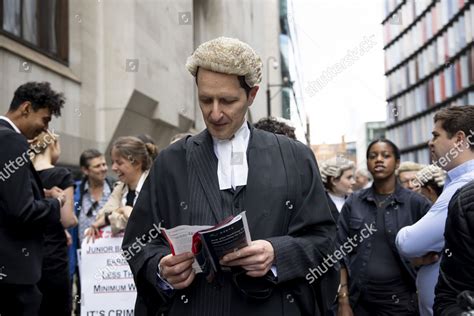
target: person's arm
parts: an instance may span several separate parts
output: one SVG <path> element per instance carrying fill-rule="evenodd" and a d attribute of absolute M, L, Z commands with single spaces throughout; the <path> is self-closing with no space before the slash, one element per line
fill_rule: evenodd
<path fill-rule="evenodd" d="M 104 216 L 97 218 L 96 220 L 91 226 L 84 231 L 84 236 L 86 239 L 87 244 L 91 239 L 93 243 L 96 239 L 100 237 L 100 233 L 99 231 L 101 227 L 106 226 L 105 220 Z"/>
<path fill-rule="evenodd" d="M 74 212 L 74 188 L 75 187 L 71 186 L 64 190 L 64 195 L 65 193 L 66 200 L 65 204 L 61 207 L 60 213 L 62 226 L 65 228 L 70 228 L 75 226 L 79 223 L 78 222 L 77 218 Z"/>
<path fill-rule="evenodd" d="M 446 188 L 436 202 L 425 215 L 413 225 L 404 227 L 397 233 L 396 240 L 396 244 L 399 252 L 402 256 L 410 259 L 424 256 L 430 252 L 439 252 L 443 249 L 444 243 L 444 231 L 447 213 L 448 202 L 456 189 L 452 186 L 447 188 Z"/>
<path fill-rule="evenodd" d="M 124 230 L 128 222 L 128 220 L 133 208 L 130 206 L 122 206 L 117 209 L 107 216 L 108 221 L 110 224 L 112 231 L 113 234 L 116 234 Z"/>
<path fill-rule="evenodd" d="M 463 197 L 462 191 L 454 195 L 450 201 L 444 236 L 446 240 L 445 249 L 440 264 L 437 284 L 435 288 L 435 298 L 433 308 L 434 316 L 439 316 L 462 315 L 463 310 L 457 296 L 464 291 L 471 291 L 470 296 L 473 296 L 474 286 L 474 278 L 472 273 L 474 258 L 473 254 L 474 244 L 474 240 L 471 235 L 474 230 L 474 213 L 472 191 L 472 184 L 470 190 L 465 191 L 466 195 Z"/>
<path fill-rule="evenodd" d="M 338 316 L 352 316 L 353 314 L 350 304 L 349 296 L 350 294 L 349 289 L 350 279 L 346 268 L 349 264 L 349 258 L 350 254 L 353 250 L 353 246 L 350 242 L 349 229 L 348 223 L 351 216 L 353 194 L 346 201 L 341 211 L 338 221 L 337 244 L 337 249 L 343 249 L 348 251 L 348 254 L 342 258 L 340 262 L 341 266 L 340 273 L 340 285 L 338 295 Z"/>
<path fill-rule="evenodd" d="M 28 157 L 29 146 L 24 137 L 16 133 L 1 137 L 1 146 L 3 149 L 0 158 L 0 165 L 3 168 L 0 180 L 0 196 L 2 219 L 7 226 L 23 226 L 42 227 L 51 222 L 59 222 L 61 202 L 58 198 L 61 194 L 51 191 L 51 197 L 36 200 L 31 183 L 35 181 L 32 177 L 29 164 L 31 164 Z"/>
<path fill-rule="evenodd" d="M 122 203 L 122 193 L 124 185 L 123 183 L 118 183 L 114 188 L 107 201 L 105 204 L 98 212 L 95 223 L 98 228 L 100 228 L 107 225 L 108 221 L 104 218 L 108 214 L 110 214 L 120 208 Z"/>
<path fill-rule="evenodd" d="M 291 212 L 289 225 L 287 234 L 283 236 L 271 237 L 265 239 L 273 245 L 275 259 L 273 263 L 276 267 L 278 274 L 277 282 L 280 283 L 298 278 L 305 278 L 310 268 L 314 268 L 321 264 L 328 253 L 333 251 L 333 242 L 336 232 L 336 225 L 331 215 L 317 165 L 314 155 L 310 149 L 301 143 L 297 143 L 294 149 L 297 169 L 294 173 L 294 176 L 299 176 L 301 180 L 300 203 L 299 208 Z"/>
<path fill-rule="evenodd" d="M 352 316 L 353 314 L 352 307 L 351 309 L 349 298 L 349 281 L 347 271 L 345 267 L 343 266 L 340 270 L 340 285 L 338 295 L 338 316 Z"/>

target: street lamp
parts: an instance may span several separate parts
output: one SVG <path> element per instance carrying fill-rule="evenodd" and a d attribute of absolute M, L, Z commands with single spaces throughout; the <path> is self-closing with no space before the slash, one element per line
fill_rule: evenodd
<path fill-rule="evenodd" d="M 267 116 L 270 117 L 271 115 L 271 94 L 270 87 L 274 86 L 278 86 L 276 85 L 271 85 L 270 83 L 270 79 L 269 75 L 270 71 L 270 67 L 269 65 L 270 61 L 273 61 L 273 69 L 277 69 L 279 65 L 278 62 L 278 61 L 275 57 L 271 56 L 267 58 L 267 88 L 266 92 L 267 96 Z"/>
<path fill-rule="evenodd" d="M 276 69 L 278 68 L 279 64 L 276 58 L 272 56 L 271 56 L 267 58 L 267 88 L 266 92 L 267 98 L 267 114 L 269 118 L 271 115 L 271 99 L 272 99 L 270 87 L 280 87 L 280 89 L 274 96 L 282 90 L 282 88 L 291 88 L 293 91 L 293 95 L 294 93 L 293 87 L 294 81 L 289 80 L 289 77 L 285 76 L 282 79 L 283 84 L 272 84 L 270 83 L 269 72 L 270 67 L 269 64 L 270 61 L 273 61 L 273 68 Z"/>

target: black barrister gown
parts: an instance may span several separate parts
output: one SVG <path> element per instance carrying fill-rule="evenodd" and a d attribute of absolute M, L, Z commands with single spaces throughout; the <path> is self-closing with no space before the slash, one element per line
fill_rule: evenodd
<path fill-rule="evenodd" d="M 158 156 L 142 189 L 127 226 L 122 247 L 133 273 L 138 293 L 135 315 L 189 315 L 204 316 L 243 315 L 247 316 L 258 315 L 322 315 L 321 296 L 328 295 L 334 297 L 337 280 L 328 284 L 310 283 L 305 278 L 309 271 L 322 263 L 328 253 L 332 253 L 336 227 L 331 215 L 314 156 L 309 148 L 297 141 L 250 127 L 251 132 L 247 154 L 249 172 L 243 206 L 247 216 L 252 240 L 265 239 L 273 244 L 277 274 L 276 285 L 268 286 L 274 290 L 268 299 L 257 300 L 244 296 L 233 283 L 231 277 L 220 278 L 218 282 L 208 283 L 202 274 L 198 274 L 189 288 L 175 291 L 170 297 L 157 285 L 157 268 L 160 259 L 171 252 L 169 246 L 163 237 L 154 238 L 153 225 L 171 228 L 180 225 L 214 225 L 225 218 L 217 175 L 217 159 L 214 153 L 212 138 L 206 129 L 196 136 L 180 140 L 163 150 Z M 257 280 L 262 284 L 266 284 L 263 279 Z M 315 289 L 316 284 L 323 288 Z"/>

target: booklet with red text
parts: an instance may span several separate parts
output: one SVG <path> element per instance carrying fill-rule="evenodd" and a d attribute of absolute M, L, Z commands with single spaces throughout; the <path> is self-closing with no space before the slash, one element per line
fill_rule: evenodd
<path fill-rule="evenodd" d="M 243 212 L 234 217 L 232 216 L 214 226 L 196 226 L 182 225 L 169 229 L 162 228 L 162 232 L 170 245 L 173 255 L 175 255 L 190 251 L 194 253 L 195 259 L 193 266 L 196 273 L 204 273 L 212 278 L 214 274 L 224 270 L 231 270 L 219 264 L 219 260 L 225 255 L 249 245 L 251 241 L 251 239 L 245 212 Z"/>

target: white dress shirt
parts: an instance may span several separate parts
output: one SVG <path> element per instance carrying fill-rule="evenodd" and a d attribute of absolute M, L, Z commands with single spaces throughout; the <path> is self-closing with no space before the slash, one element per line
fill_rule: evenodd
<path fill-rule="evenodd" d="M 234 189 L 238 186 L 243 186 L 247 184 L 248 166 L 246 153 L 250 136 L 250 131 L 246 120 L 243 124 L 230 140 L 220 140 L 214 137 L 213 136 L 214 151 L 218 160 L 218 167 L 217 171 L 220 191 L 232 188 Z"/>

